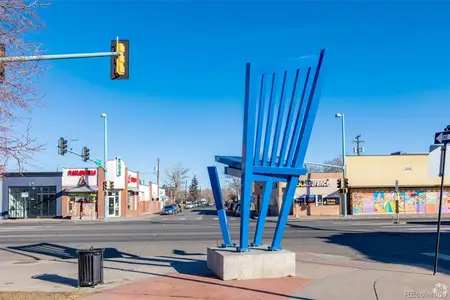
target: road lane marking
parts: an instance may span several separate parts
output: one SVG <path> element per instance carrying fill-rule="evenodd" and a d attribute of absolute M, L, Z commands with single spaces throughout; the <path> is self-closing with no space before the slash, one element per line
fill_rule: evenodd
<path fill-rule="evenodd" d="M 7 226 L 9 227 L 0 227 L 0 232 L 17 231 L 25 231 L 41 229 L 46 228 L 50 228 L 53 226 L 24 226 L 12 227 Z"/>
<path fill-rule="evenodd" d="M 181 217 L 180 220 L 186 220 L 186 217 Z"/>
<path fill-rule="evenodd" d="M 438 256 L 439 259 L 442 260 L 450 261 L 450 255 L 442 254 L 440 253 Z M 420 253 L 423 255 L 434 257 L 435 257 L 435 253 L 434 252 L 432 253 L 429 252 L 425 253 Z"/>
<path fill-rule="evenodd" d="M 202 218 L 204 217 L 198 217 L 195 219 L 200 220 L 204 219 Z"/>
<path fill-rule="evenodd" d="M 407 230 L 412 231 L 425 231 L 436 232 L 437 230 L 437 228 L 435 227 L 424 227 L 422 228 L 410 228 Z M 441 226 L 441 231 L 450 231 L 450 227 L 448 227 L 442 228 Z"/>
<path fill-rule="evenodd" d="M 220 218 L 216 217 L 215 216 L 214 220 L 218 220 Z"/>

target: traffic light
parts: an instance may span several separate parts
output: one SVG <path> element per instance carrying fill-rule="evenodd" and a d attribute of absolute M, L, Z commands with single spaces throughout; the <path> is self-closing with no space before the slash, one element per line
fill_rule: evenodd
<path fill-rule="evenodd" d="M 110 181 L 110 189 L 113 190 L 114 190 L 114 181 Z"/>
<path fill-rule="evenodd" d="M 63 154 L 67 153 L 67 140 L 66 140 L 62 137 L 59 139 L 58 152 L 61 155 L 65 155 Z"/>
<path fill-rule="evenodd" d="M 90 151 L 87 147 L 83 147 L 83 151 L 82 155 L 83 159 L 81 159 L 85 162 L 89 160 L 90 152 Z"/>
<path fill-rule="evenodd" d="M 344 178 L 344 188 L 346 188 L 347 190 L 348 186 L 348 178 Z"/>
<path fill-rule="evenodd" d="M 5 64 L 0 63 L 0 83 L 3 83 L 5 80 Z M 4 57 L 5 55 L 5 44 L 0 44 L 0 57 Z"/>
<path fill-rule="evenodd" d="M 111 56 L 111 60 L 110 75 L 112 80 L 125 79 L 129 79 L 129 40 L 111 40 L 111 52 L 120 52 L 120 56 Z"/>
<path fill-rule="evenodd" d="M 339 189 L 338 192 L 339 193 L 341 194 L 344 193 L 344 189 Z"/>
<path fill-rule="evenodd" d="M 340 178 L 338 179 L 337 180 L 337 188 L 340 189 L 341 189 L 342 185 L 342 182 Z"/>
<path fill-rule="evenodd" d="M 103 181 L 103 191 L 107 191 L 108 190 L 107 181 Z"/>

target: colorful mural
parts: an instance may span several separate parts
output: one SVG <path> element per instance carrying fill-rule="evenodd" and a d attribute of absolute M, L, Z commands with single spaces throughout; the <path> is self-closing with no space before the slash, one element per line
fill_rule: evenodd
<path fill-rule="evenodd" d="M 395 192 L 381 192 L 365 193 L 352 193 L 352 198 L 353 214 L 365 214 L 388 213 L 395 213 Z M 411 191 L 399 192 L 399 212 L 408 213 L 436 213 L 438 209 L 439 192 Z M 442 209 L 442 213 L 450 213 L 450 192 L 444 192 L 444 195 Z"/>

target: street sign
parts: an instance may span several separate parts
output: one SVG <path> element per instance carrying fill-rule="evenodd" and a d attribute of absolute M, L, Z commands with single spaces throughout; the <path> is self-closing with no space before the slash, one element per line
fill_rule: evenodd
<path fill-rule="evenodd" d="M 434 144 L 442 144 L 449 143 L 450 141 L 450 132 L 446 131 L 447 132 L 441 132 L 435 133 L 435 139 Z"/>
<path fill-rule="evenodd" d="M 102 161 L 97 159 L 95 162 L 98 167 L 100 167 L 102 165 Z"/>

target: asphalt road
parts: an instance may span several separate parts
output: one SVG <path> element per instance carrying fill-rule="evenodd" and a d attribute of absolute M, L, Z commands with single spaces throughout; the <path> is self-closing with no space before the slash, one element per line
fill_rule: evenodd
<path fill-rule="evenodd" d="M 110 248 L 136 255 L 147 256 L 177 251 L 204 252 L 206 246 L 220 243 L 221 236 L 218 221 L 213 209 L 194 209 L 172 216 L 158 216 L 149 220 L 110 222 L 79 222 L 75 223 L 66 221 L 42 223 L 4 223 L 0 225 L 0 259 L 6 259 L 8 253 L 19 250 L 34 253 L 50 253 L 63 252 L 89 246 Z M 290 222 L 286 228 L 282 245 L 287 249 L 298 252 L 316 252 L 326 254 L 342 255 L 358 259 L 368 259 L 377 261 L 410 265 L 425 265 L 432 269 L 436 235 L 436 224 L 431 221 L 417 221 L 395 225 L 389 220 L 309 221 Z M 450 270 L 450 221 L 444 221 L 442 226 L 440 267 Z M 229 218 L 229 226 L 233 241 L 238 242 L 240 218 Z M 275 220 L 269 220 L 265 225 L 264 242 L 270 244 L 276 225 Z M 256 226 L 256 220 L 251 220 L 251 233 Z"/>

